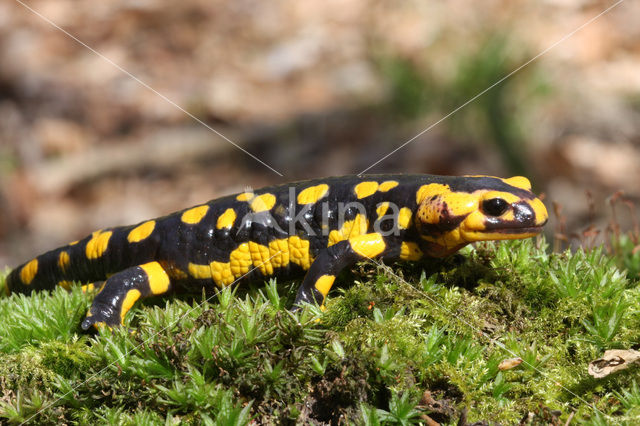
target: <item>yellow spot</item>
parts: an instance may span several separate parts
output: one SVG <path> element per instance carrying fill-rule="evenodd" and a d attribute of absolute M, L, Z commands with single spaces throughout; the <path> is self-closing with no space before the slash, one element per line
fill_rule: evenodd
<path fill-rule="evenodd" d="M 245 192 L 238 195 L 237 195 L 236 199 L 239 201 L 248 201 L 254 198 L 255 194 L 251 192 Z"/>
<path fill-rule="evenodd" d="M 276 239 L 269 242 L 269 252 L 271 257 L 270 262 L 273 264 L 274 268 L 280 268 L 285 267 L 289 264 L 290 260 L 290 252 L 288 239 Z M 298 238 L 297 236 L 292 238 Z"/>
<path fill-rule="evenodd" d="M 191 224 L 195 224 L 199 223 L 209 210 L 209 205 L 202 205 L 200 206 L 194 207 L 186 211 L 182 214 L 181 219 L 184 223 Z"/>
<path fill-rule="evenodd" d="M 270 251 L 268 247 L 251 241 L 247 244 L 249 244 L 249 253 L 254 267 L 258 269 L 263 275 L 268 276 L 273 275 L 273 265 L 270 260 Z"/>
<path fill-rule="evenodd" d="M 503 179 L 504 182 L 510 185 L 523 189 L 527 190 L 531 190 L 531 184 L 529 180 L 525 177 L 521 176 L 515 176 L 507 179 Z"/>
<path fill-rule="evenodd" d="M 315 186 L 309 187 L 303 190 L 298 194 L 297 199 L 298 204 L 310 204 L 315 203 L 326 195 L 330 187 L 326 184 L 320 184 Z"/>
<path fill-rule="evenodd" d="M 211 270 L 209 265 L 204 265 L 189 263 L 188 266 L 188 270 L 189 274 L 194 278 L 199 279 L 207 279 L 211 278 Z"/>
<path fill-rule="evenodd" d="M 23 266 L 20 272 L 20 277 L 23 284 L 28 285 L 32 282 L 38 270 L 38 259 L 33 259 Z"/>
<path fill-rule="evenodd" d="M 385 215 L 389 207 L 389 202 L 384 202 L 379 204 L 376 210 L 377 215 L 379 218 Z"/>
<path fill-rule="evenodd" d="M 333 284 L 335 280 L 335 275 L 323 275 L 318 278 L 315 284 L 315 288 L 325 297 L 326 297 Z"/>
<path fill-rule="evenodd" d="M 366 198 L 366 197 L 370 196 L 376 192 L 378 188 L 378 183 L 374 181 L 365 181 L 356 185 L 354 189 L 358 199 Z"/>
<path fill-rule="evenodd" d="M 225 212 L 218 217 L 216 225 L 216 229 L 230 228 L 232 227 L 237 217 L 235 212 L 232 208 L 228 208 Z"/>
<path fill-rule="evenodd" d="M 211 277 L 218 287 L 223 287 L 232 284 L 236 279 L 231 270 L 230 262 L 220 262 L 214 261 L 209 265 L 209 273 Z"/>
<path fill-rule="evenodd" d="M 169 277 L 167 273 L 158 262 L 150 262 L 139 266 L 146 273 L 151 291 L 154 295 L 162 294 L 168 291 L 170 283 Z"/>
<path fill-rule="evenodd" d="M 402 260 L 414 261 L 422 258 L 423 254 L 419 247 L 416 243 L 410 242 L 401 242 L 401 249 L 399 258 Z"/>
<path fill-rule="evenodd" d="M 76 240 L 74 241 L 70 243 L 69 242 L 69 246 L 71 246 L 76 245 L 79 241 L 80 240 Z"/>
<path fill-rule="evenodd" d="M 83 293 L 92 292 L 95 290 L 95 283 L 88 283 L 90 284 L 83 285 L 81 286 L 81 290 Z"/>
<path fill-rule="evenodd" d="M 229 262 L 229 268 L 233 276 L 238 278 L 249 272 L 251 268 L 252 263 L 251 259 L 251 255 L 248 241 L 239 245 L 235 250 L 231 252 Z"/>
<path fill-rule="evenodd" d="M 66 272 L 67 268 L 69 267 L 70 261 L 70 257 L 68 252 L 66 251 L 61 251 L 59 255 L 58 262 L 58 266 L 61 271 Z"/>
<path fill-rule="evenodd" d="M 124 319 L 127 312 L 131 309 L 135 302 L 139 299 L 141 295 L 140 291 L 136 289 L 132 289 L 127 292 L 124 299 L 122 303 L 120 314 L 121 318 L 121 324 L 124 323 Z"/>
<path fill-rule="evenodd" d="M 349 240 L 352 250 L 361 256 L 367 258 L 372 258 L 382 253 L 386 247 L 383 237 L 378 233 L 371 233 L 348 239 Z"/>
<path fill-rule="evenodd" d="M 296 264 L 305 270 L 309 269 L 313 260 L 310 254 L 310 250 L 309 249 L 310 245 L 308 240 L 303 239 L 297 236 L 293 236 L 288 238 L 288 248 L 291 258 L 290 262 Z"/>
<path fill-rule="evenodd" d="M 85 249 L 86 257 L 89 259 L 96 259 L 102 256 L 108 247 L 109 241 L 112 235 L 112 231 L 103 232 L 101 231 L 96 231 L 92 234 L 92 238 L 88 241 Z"/>
<path fill-rule="evenodd" d="M 139 242 L 145 239 L 150 236 L 155 228 L 156 223 L 154 220 L 150 220 L 141 224 L 135 228 L 129 233 L 127 238 L 130 243 L 134 243 Z"/>
<path fill-rule="evenodd" d="M 275 195 L 268 193 L 267 193 L 257 196 L 250 201 L 250 205 L 251 209 L 255 212 L 267 211 L 271 209 L 275 205 L 276 199 Z"/>
<path fill-rule="evenodd" d="M 332 230 L 329 234 L 328 247 L 340 241 L 361 235 L 366 233 L 369 225 L 369 223 L 365 215 L 359 213 L 353 220 L 345 221 L 341 228 L 338 230 Z"/>
<path fill-rule="evenodd" d="M 81 291 L 84 293 L 96 291 L 99 292 L 103 289 L 107 281 L 103 281 L 99 288 L 94 284 L 96 283 L 91 283 L 84 285 L 81 286 Z"/>
<path fill-rule="evenodd" d="M 399 183 L 397 181 L 389 180 L 391 181 L 386 181 L 381 183 L 379 186 L 378 190 L 382 192 L 386 192 L 395 187 L 398 186 Z"/>
<path fill-rule="evenodd" d="M 66 280 L 61 280 L 63 281 L 59 281 L 57 285 L 65 289 L 66 290 L 70 290 L 70 289 L 74 282 Z"/>
<path fill-rule="evenodd" d="M 450 192 L 450 189 L 448 185 L 439 184 L 433 183 L 435 184 L 427 184 L 420 187 L 416 193 L 416 203 L 419 204 L 428 197 L 431 197 L 435 195 L 439 195 L 445 193 Z"/>
<path fill-rule="evenodd" d="M 406 207 L 404 207 L 400 209 L 398 216 L 398 226 L 402 229 L 408 229 L 411 223 L 412 215 L 412 210 Z"/>

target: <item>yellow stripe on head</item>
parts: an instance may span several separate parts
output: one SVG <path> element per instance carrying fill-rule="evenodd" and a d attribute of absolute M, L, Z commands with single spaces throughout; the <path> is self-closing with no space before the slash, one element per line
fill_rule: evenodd
<path fill-rule="evenodd" d="M 527 190 L 531 190 L 531 184 L 529 180 L 525 177 L 521 176 L 516 176 L 507 179 L 503 179 L 504 182 L 510 185 L 523 189 Z"/>

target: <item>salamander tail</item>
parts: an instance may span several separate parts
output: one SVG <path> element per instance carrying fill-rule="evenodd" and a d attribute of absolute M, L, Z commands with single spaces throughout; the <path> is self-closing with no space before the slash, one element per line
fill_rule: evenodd
<path fill-rule="evenodd" d="M 74 272 L 71 269 L 71 260 L 74 256 L 72 246 L 66 246 L 48 252 L 30 260 L 12 270 L 7 277 L 6 282 L 8 288 L 11 293 L 15 292 L 19 293 L 28 294 L 33 291 L 44 290 L 50 290 L 60 286 L 68 289 L 71 285 L 74 279 L 82 281 L 84 277 L 79 275 L 76 267 Z"/>

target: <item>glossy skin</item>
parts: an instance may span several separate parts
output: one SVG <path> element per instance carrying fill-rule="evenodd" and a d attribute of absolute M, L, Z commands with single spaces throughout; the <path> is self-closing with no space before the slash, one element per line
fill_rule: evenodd
<path fill-rule="evenodd" d="M 93 302 L 82 327 L 122 324 L 126 313 L 139 298 L 166 293 L 177 287 L 227 286 L 237 281 L 306 274 L 296 298 L 295 306 L 303 302 L 322 303 L 341 269 L 362 259 L 371 258 L 418 260 L 424 256 L 439 257 L 451 254 L 472 241 L 527 238 L 540 232 L 547 219 L 547 212 L 541 201 L 531 192 L 529 181 L 521 177 L 503 179 L 483 176 L 471 177 L 450 177 L 427 175 L 370 175 L 336 177 L 292 183 L 224 197 L 199 206 L 135 225 L 111 228 L 95 232 L 84 239 L 46 253 L 12 270 L 7 280 L 10 291 L 23 293 L 60 286 L 68 288 L 72 281 L 91 282 L 106 280 Z"/>

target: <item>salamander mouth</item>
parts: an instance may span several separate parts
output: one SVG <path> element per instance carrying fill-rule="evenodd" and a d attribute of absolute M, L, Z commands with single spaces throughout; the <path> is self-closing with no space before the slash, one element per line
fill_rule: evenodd
<path fill-rule="evenodd" d="M 548 217 L 544 217 L 542 221 L 536 220 L 535 214 L 533 214 L 525 220 L 512 220 L 508 221 L 486 220 L 484 225 L 485 229 L 470 229 L 467 231 L 482 234 L 491 234 L 520 235 L 537 234 L 541 232 L 548 221 Z"/>
<path fill-rule="evenodd" d="M 522 234 L 528 234 L 532 233 L 537 234 L 541 233 L 543 229 L 543 226 L 535 226 L 531 227 L 507 228 L 497 229 L 493 229 L 485 231 L 475 231 L 479 233 L 484 233 L 484 232 L 492 234 L 494 233 L 505 234 L 515 234 L 519 235 Z"/>
<path fill-rule="evenodd" d="M 519 227 L 499 228 L 487 230 L 472 230 L 462 231 L 462 238 L 468 242 L 472 242 L 490 240 L 499 240 L 518 239 L 534 237 L 542 232 L 544 226 L 534 226 L 532 227 Z"/>

